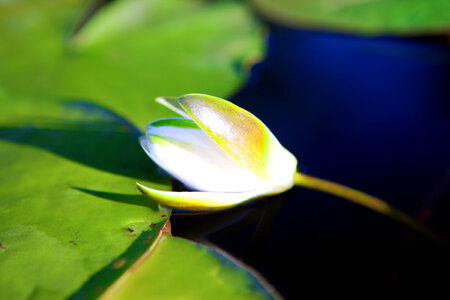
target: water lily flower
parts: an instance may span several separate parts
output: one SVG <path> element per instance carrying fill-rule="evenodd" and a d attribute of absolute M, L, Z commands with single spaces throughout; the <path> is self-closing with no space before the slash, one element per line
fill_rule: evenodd
<path fill-rule="evenodd" d="M 137 187 L 145 196 L 168 207 L 188 211 L 205 211 L 225 209 L 256 198 L 284 192 L 296 185 L 314 189 L 341 197 L 385 215 L 402 223 L 442 245 L 449 246 L 444 240 L 419 221 L 375 197 L 339 184 L 297 172 L 297 159 L 283 147 L 267 127 L 259 119 L 249 112 L 224 99 L 202 94 L 187 94 L 179 98 L 169 97 L 162 97 L 155 99 L 161 104 L 178 113 L 180 117 L 167 118 L 154 121 L 147 125 L 145 135 L 140 138 L 141 145 L 150 158 L 163 169 L 194 191 L 163 191 L 150 188 L 137 183 Z"/>
<path fill-rule="evenodd" d="M 267 127 L 257 118 L 247 111 L 223 99 L 203 94 L 188 94 L 177 99 L 168 97 L 158 98 L 157 101 L 181 115 L 181 117 L 156 120 L 147 125 L 145 134 L 140 141 L 143 148 L 153 161 L 194 192 L 182 192 L 160 191 L 137 184 L 143 194 L 169 207 L 187 210 L 200 210 L 221 209 L 233 206 L 248 200 L 263 196 L 284 192 L 293 187 L 297 164 L 296 158 L 283 147 Z"/>

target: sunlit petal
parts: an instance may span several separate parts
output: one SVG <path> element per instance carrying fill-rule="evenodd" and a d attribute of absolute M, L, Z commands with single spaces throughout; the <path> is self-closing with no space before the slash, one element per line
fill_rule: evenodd
<path fill-rule="evenodd" d="M 163 105 L 187 119 L 191 119 L 191 117 L 187 114 L 179 103 L 177 97 L 158 97 L 155 101 Z"/>
<path fill-rule="evenodd" d="M 181 192 L 163 191 L 152 189 L 137 183 L 138 189 L 147 197 L 167 207 L 185 210 L 192 210 L 196 211 L 201 210 L 211 210 L 222 209 L 234 206 L 243 202 L 254 198 L 261 195 L 257 191 L 235 192 Z"/>
<path fill-rule="evenodd" d="M 146 134 L 141 140 L 141 145 L 147 153 L 160 167 L 192 189 L 203 191 L 220 192 L 238 192 L 254 190 L 263 191 L 267 190 L 267 184 L 249 171 L 244 169 L 229 157 L 225 151 L 221 148 L 191 120 L 180 118 L 169 118 L 152 122 L 147 125 Z"/>
<path fill-rule="evenodd" d="M 297 163 L 296 158 L 282 146 L 266 126 L 257 118 L 247 111 L 225 100 L 212 96 L 200 94 L 189 94 L 179 98 L 179 103 L 201 129 L 208 135 L 237 163 L 244 169 L 250 171 L 258 177 L 262 179 L 274 189 L 280 191 L 288 189 L 293 186 L 294 181 L 293 176 L 295 172 Z"/>

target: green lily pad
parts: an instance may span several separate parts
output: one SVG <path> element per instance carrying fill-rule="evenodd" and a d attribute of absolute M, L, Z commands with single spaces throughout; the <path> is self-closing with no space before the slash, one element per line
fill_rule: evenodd
<path fill-rule="evenodd" d="M 411 35 L 434 34 L 446 34 L 450 25 L 450 2 L 446 0 L 282 0 L 278 1 L 262 0 L 249 0 L 259 13 L 273 22 L 305 28 L 372 34 Z"/>
<path fill-rule="evenodd" d="M 26 1 L 17 0 L 0 3 L 0 55 L 3 59 L 0 68 L 0 197 L 0 299 L 58 299 L 79 295 L 95 296 L 103 291 L 134 263 L 155 242 L 157 234 L 169 217 L 170 212 L 140 195 L 135 186 L 136 180 L 158 189 L 170 189 L 170 180 L 141 150 L 137 139 L 146 122 L 172 114 L 153 101 L 157 96 L 182 94 L 194 91 L 202 91 L 224 96 L 233 91 L 244 77 L 240 65 L 247 57 L 259 52 L 260 42 L 257 27 L 241 4 L 233 2 L 213 3 L 208 1 L 156 0 L 118 0 L 105 5 L 84 23 L 93 1 L 71 0 L 54 1 L 46 0 Z"/>
<path fill-rule="evenodd" d="M 107 110 L 84 103 L 68 103 L 67 107 L 47 103 L 36 98 L 22 99 L 4 94 L 0 101 L 0 109 L 3 113 L 13 111 L 19 106 L 23 109 L 23 113 L 8 114 L 0 127 L 2 166 L 0 173 L 1 208 L 0 241 L 0 268 L 5 275 L 0 278 L 0 293 L 4 299 L 21 299 L 37 297 L 43 293 L 47 299 L 65 297 L 80 286 L 95 273 L 127 251 L 127 257 L 130 262 L 146 250 L 133 247 L 133 243 L 143 234 L 157 232 L 168 218 L 170 212 L 140 196 L 134 188 L 136 177 L 149 183 L 167 189 L 168 179 L 157 174 L 157 167 L 148 160 L 137 144 L 137 137 L 131 126 Z M 92 110 L 81 114 L 79 104 Z M 35 111 L 40 114 L 31 116 L 25 111 Z M 153 243 L 154 237 L 148 243 Z"/>
<path fill-rule="evenodd" d="M 162 239 L 156 246 L 149 257 L 133 272 L 113 286 L 103 295 L 103 299 L 112 299 L 116 300 L 127 299 L 177 299 L 181 294 L 183 299 L 275 299 L 282 297 L 255 272 L 250 270 L 223 252 L 203 245 L 186 240 L 163 235 Z"/>

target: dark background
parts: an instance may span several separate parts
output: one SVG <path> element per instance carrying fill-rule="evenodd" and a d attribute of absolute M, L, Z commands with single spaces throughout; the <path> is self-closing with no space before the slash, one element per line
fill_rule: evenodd
<path fill-rule="evenodd" d="M 284 146 L 298 158 L 300 170 L 311 175 L 341 183 L 379 197 L 406 212 L 417 217 L 450 241 L 450 45 L 443 36 L 405 38 L 384 36 L 366 37 L 345 34 L 300 30 L 270 25 L 265 59 L 251 69 L 247 84 L 230 99 L 255 114 L 270 128 Z M 447 250 L 409 231 L 405 226 L 367 209 L 333 196 L 296 187 L 286 193 L 223 212 L 200 216 L 175 216 L 171 218 L 174 235 L 206 241 L 228 251 L 259 271 L 288 299 L 298 298 L 308 292 L 318 294 L 338 291 L 352 293 L 363 289 L 367 292 L 395 291 L 412 293 L 418 291 L 449 293 L 450 267 Z"/>

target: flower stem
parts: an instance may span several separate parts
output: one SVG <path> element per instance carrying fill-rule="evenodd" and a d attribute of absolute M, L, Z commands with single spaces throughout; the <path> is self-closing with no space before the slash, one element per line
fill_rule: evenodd
<path fill-rule="evenodd" d="M 343 185 L 297 172 L 295 175 L 295 185 L 310 188 L 340 197 L 373 210 L 389 217 L 404 224 L 415 231 L 421 234 L 440 245 L 450 250 L 450 245 L 442 238 L 418 220 L 411 216 L 393 207 L 384 201 L 380 199 Z"/>

